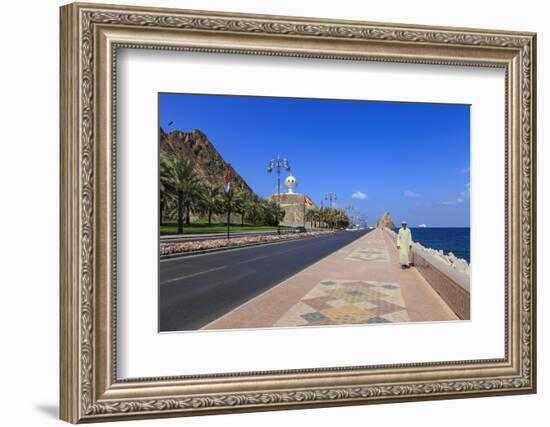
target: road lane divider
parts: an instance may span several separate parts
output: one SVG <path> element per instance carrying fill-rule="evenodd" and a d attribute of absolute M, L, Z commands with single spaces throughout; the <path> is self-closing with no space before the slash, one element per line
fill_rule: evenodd
<path fill-rule="evenodd" d="M 221 270 L 226 268 L 228 266 L 220 266 L 222 267 L 217 267 L 202 271 L 182 276 L 181 276 L 161 282 L 160 284 L 163 285 L 190 278 L 205 274 L 212 272 Z"/>

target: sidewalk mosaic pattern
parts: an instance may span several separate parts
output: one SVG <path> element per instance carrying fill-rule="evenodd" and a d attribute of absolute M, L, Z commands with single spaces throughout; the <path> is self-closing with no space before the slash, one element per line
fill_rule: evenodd
<path fill-rule="evenodd" d="M 380 246 L 381 247 L 364 246 L 360 246 L 352 252 L 345 260 L 354 260 L 376 262 L 389 262 L 389 256 L 387 248 Z"/>
<path fill-rule="evenodd" d="M 407 311 L 404 306 L 403 296 L 399 285 L 395 283 L 351 280 L 337 280 L 325 279 L 320 282 L 274 324 L 273 327 L 330 325 L 408 322 L 409 318 Z"/>
<path fill-rule="evenodd" d="M 457 320 L 457 316 L 414 267 L 404 270 L 400 268 L 395 242 L 380 229 L 375 229 L 253 299 L 207 325 L 203 329 L 295 327 L 354 324 L 370 324 Z"/>

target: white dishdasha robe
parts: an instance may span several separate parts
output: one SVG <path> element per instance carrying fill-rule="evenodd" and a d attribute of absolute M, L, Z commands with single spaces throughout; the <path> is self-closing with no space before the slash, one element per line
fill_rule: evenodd
<path fill-rule="evenodd" d="M 410 247 L 412 244 L 412 238 L 411 233 L 408 227 L 406 229 L 400 228 L 397 237 L 397 243 L 396 243 L 399 248 L 399 260 L 400 264 L 405 265 L 410 265 Z"/>

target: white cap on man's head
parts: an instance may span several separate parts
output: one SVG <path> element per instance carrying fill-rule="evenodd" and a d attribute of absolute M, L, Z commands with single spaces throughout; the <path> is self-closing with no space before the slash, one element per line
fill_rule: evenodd
<path fill-rule="evenodd" d="M 402 222 L 401 220 L 401 224 L 407 224 L 407 221 L 403 220 Z"/>

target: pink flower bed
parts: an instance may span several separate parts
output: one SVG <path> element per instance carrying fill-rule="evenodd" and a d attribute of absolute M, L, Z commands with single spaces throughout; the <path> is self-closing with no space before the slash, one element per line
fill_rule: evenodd
<path fill-rule="evenodd" d="M 334 233 L 334 231 L 315 231 L 315 232 L 280 234 L 264 235 L 245 237 L 241 237 L 226 239 L 218 239 L 172 243 L 160 243 L 160 256 L 183 253 L 213 249 L 244 246 L 252 244 L 266 243 L 285 240 L 294 240 L 303 238 L 314 237 Z"/>

